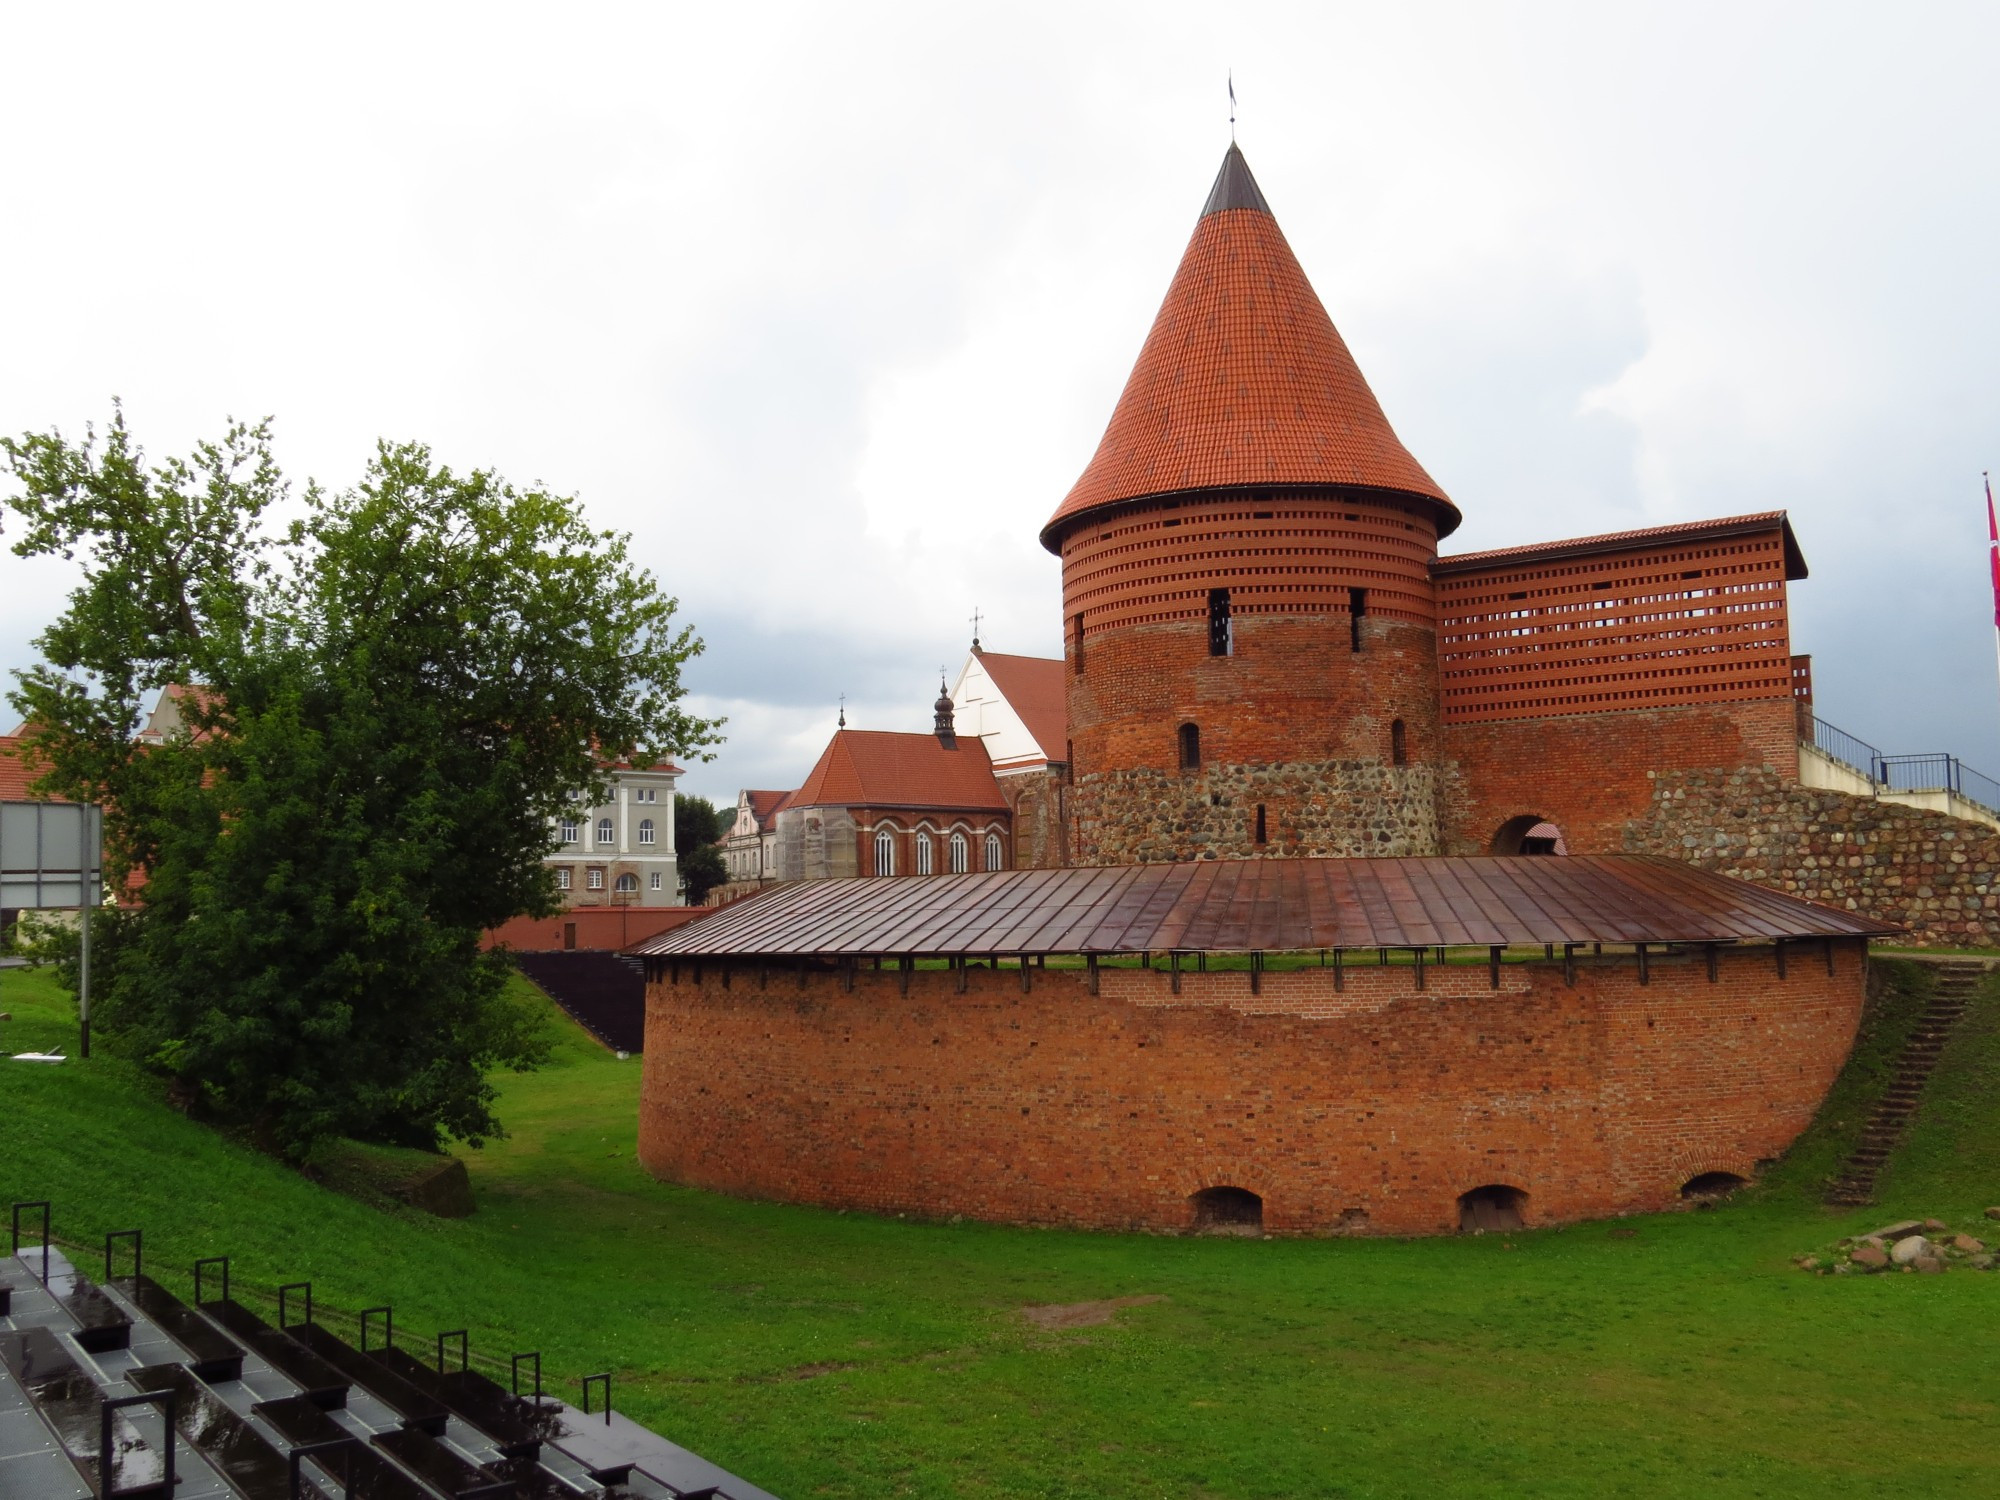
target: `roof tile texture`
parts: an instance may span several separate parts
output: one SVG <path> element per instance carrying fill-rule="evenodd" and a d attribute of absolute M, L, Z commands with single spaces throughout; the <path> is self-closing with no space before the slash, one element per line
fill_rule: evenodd
<path fill-rule="evenodd" d="M 956 749 L 946 749 L 934 735 L 839 729 L 800 789 L 786 800 L 785 807 L 830 806 L 915 807 L 1006 811 L 984 744 L 977 737 L 961 736 Z"/>
<path fill-rule="evenodd" d="M 1061 760 L 1067 755 L 1067 710 L 1064 660 L 994 653 L 980 649 L 979 658 L 990 679 L 1007 700 L 1049 760 Z"/>
<path fill-rule="evenodd" d="M 1458 513 L 1439 486 L 1404 448 L 1270 213 L 1235 207 L 1201 218 L 1095 455 L 1042 534 L 1048 545 L 1063 521 L 1101 506 L 1148 495 L 1206 487 L 1329 484 L 1389 489 L 1430 499 L 1442 506 L 1441 533 L 1454 529 Z"/>

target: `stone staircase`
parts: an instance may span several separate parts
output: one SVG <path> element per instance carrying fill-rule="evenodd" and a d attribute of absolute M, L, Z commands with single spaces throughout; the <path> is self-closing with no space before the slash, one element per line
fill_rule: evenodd
<path fill-rule="evenodd" d="M 1936 960 L 1936 986 L 1926 1011 L 1899 1056 L 1892 1081 L 1878 1102 L 1864 1130 L 1862 1140 L 1827 1194 L 1826 1203 L 1837 1208 L 1872 1204 L 1876 1176 L 1902 1138 L 1950 1034 L 1991 965 L 1986 959 Z"/>

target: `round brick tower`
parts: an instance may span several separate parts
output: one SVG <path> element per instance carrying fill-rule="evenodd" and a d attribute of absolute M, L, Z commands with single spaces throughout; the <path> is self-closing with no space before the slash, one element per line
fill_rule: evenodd
<path fill-rule="evenodd" d="M 1240 151 L 1232 144 L 1166 297 L 1094 457 L 1040 537 L 1062 559 L 1076 861 L 1090 865 L 1249 855 L 1424 855 L 1438 852 L 1438 694 L 1431 562 L 1459 512 L 1400 442 L 1289 247 Z"/>

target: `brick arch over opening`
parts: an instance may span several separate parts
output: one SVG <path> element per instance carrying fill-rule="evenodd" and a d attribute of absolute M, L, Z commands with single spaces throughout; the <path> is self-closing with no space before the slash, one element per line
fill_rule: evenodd
<path fill-rule="evenodd" d="M 1538 814 L 1522 814 L 1508 819 L 1498 827 L 1489 841 L 1487 852 L 1498 857 L 1528 854 L 1564 855 L 1568 853 L 1566 838 L 1560 825 Z"/>

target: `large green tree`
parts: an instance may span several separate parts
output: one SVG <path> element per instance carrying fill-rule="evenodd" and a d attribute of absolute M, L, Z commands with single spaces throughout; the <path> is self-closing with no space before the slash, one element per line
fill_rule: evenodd
<path fill-rule="evenodd" d="M 675 847 L 679 872 L 688 906 L 700 906 L 710 892 L 729 878 L 718 844 L 733 820 L 733 810 L 727 815 L 716 805 L 703 798 L 681 795 L 675 800 Z"/>
<path fill-rule="evenodd" d="M 480 950 L 480 933 L 514 915 L 553 912 L 550 821 L 580 788 L 602 796 L 605 757 L 704 755 L 718 728 L 681 707 L 680 668 L 701 646 L 620 534 L 590 528 L 573 499 L 442 466 L 421 445 L 381 445 L 353 489 L 290 494 L 271 453 L 269 425 L 235 426 L 185 459 L 149 465 L 116 408 L 106 431 L 74 441 L 55 431 L 3 440 L 17 555 L 71 558 L 81 578 L 10 697 L 25 719 L 46 792 L 104 804 L 108 873 L 144 872 L 143 904 L 104 925 L 94 961 L 95 1016 L 111 1040 L 173 1078 L 180 1096 L 301 1161 L 335 1135 L 431 1144 L 494 1134 L 492 1068 L 533 1065 L 545 1044 L 503 997 L 506 956 Z M 179 682 L 186 728 L 155 747 L 134 740 L 151 697 Z"/>

